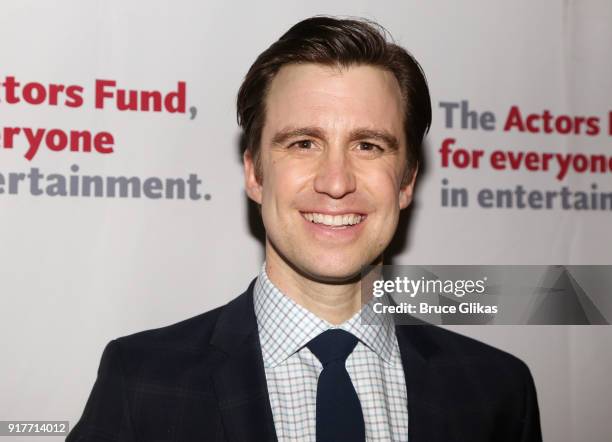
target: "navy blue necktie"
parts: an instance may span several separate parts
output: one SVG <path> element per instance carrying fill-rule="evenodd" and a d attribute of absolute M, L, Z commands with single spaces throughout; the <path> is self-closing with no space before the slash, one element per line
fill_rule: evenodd
<path fill-rule="evenodd" d="M 365 428 L 361 405 L 348 373 L 345 367 L 346 360 L 357 344 L 357 338 L 344 330 L 332 329 L 324 332 L 309 342 L 307 346 L 323 365 L 323 369 L 319 377 L 317 388 L 316 411 L 316 442 L 365 442 Z"/>

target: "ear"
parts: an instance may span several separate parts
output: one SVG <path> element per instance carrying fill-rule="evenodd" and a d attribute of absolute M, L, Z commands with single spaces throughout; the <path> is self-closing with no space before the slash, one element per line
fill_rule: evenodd
<path fill-rule="evenodd" d="M 262 188 L 260 183 L 258 182 L 256 174 L 256 167 L 250 150 L 246 149 L 243 155 L 244 172 L 245 184 L 245 188 L 248 196 L 256 203 L 261 205 L 262 197 Z"/>
<path fill-rule="evenodd" d="M 418 171 L 419 165 L 417 163 L 412 174 L 412 176 L 408 182 L 400 187 L 399 200 L 399 205 L 401 210 L 405 209 L 411 204 L 413 196 L 413 192 L 416 178 Z"/>

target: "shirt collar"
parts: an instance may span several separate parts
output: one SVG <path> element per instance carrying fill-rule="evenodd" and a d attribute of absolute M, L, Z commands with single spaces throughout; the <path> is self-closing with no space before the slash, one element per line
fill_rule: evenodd
<path fill-rule="evenodd" d="M 328 329 L 339 328 L 351 333 L 387 363 L 391 363 L 393 354 L 396 348 L 396 338 L 393 320 L 388 315 L 375 315 L 365 320 L 361 314 L 372 310 L 365 308 L 343 323 L 336 326 L 318 317 L 282 293 L 269 279 L 266 272 L 264 262 L 254 288 L 254 308 L 257 321 L 263 359 L 265 367 L 273 367 L 280 364 L 307 344 L 312 339 Z"/>

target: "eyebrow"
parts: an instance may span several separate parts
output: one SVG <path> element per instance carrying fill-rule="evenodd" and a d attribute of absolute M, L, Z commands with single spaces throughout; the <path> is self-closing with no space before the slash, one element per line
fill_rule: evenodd
<path fill-rule="evenodd" d="M 283 144 L 288 140 L 296 137 L 307 136 L 320 139 L 325 139 L 325 133 L 322 128 L 314 126 L 309 126 L 305 127 L 291 127 L 283 129 L 276 133 L 272 139 L 272 143 L 277 144 Z M 350 132 L 349 139 L 351 141 L 355 141 L 363 139 L 374 139 L 384 143 L 392 150 L 399 150 L 399 142 L 397 138 L 387 131 L 363 128 L 358 128 Z"/>

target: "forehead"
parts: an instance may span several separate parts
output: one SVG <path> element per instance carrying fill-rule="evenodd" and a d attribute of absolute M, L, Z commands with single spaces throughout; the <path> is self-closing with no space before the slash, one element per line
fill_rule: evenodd
<path fill-rule="evenodd" d="M 272 131 L 289 127 L 297 127 L 314 124 L 327 130 L 359 127 L 386 130 L 395 134 L 402 140 L 402 101 L 400 87 L 394 75 L 390 72 L 381 68 L 367 65 L 361 65 L 346 67 L 329 66 L 317 64 L 291 64 L 282 67 L 272 81 L 266 99 L 266 117 L 264 127 L 264 137 Z"/>

